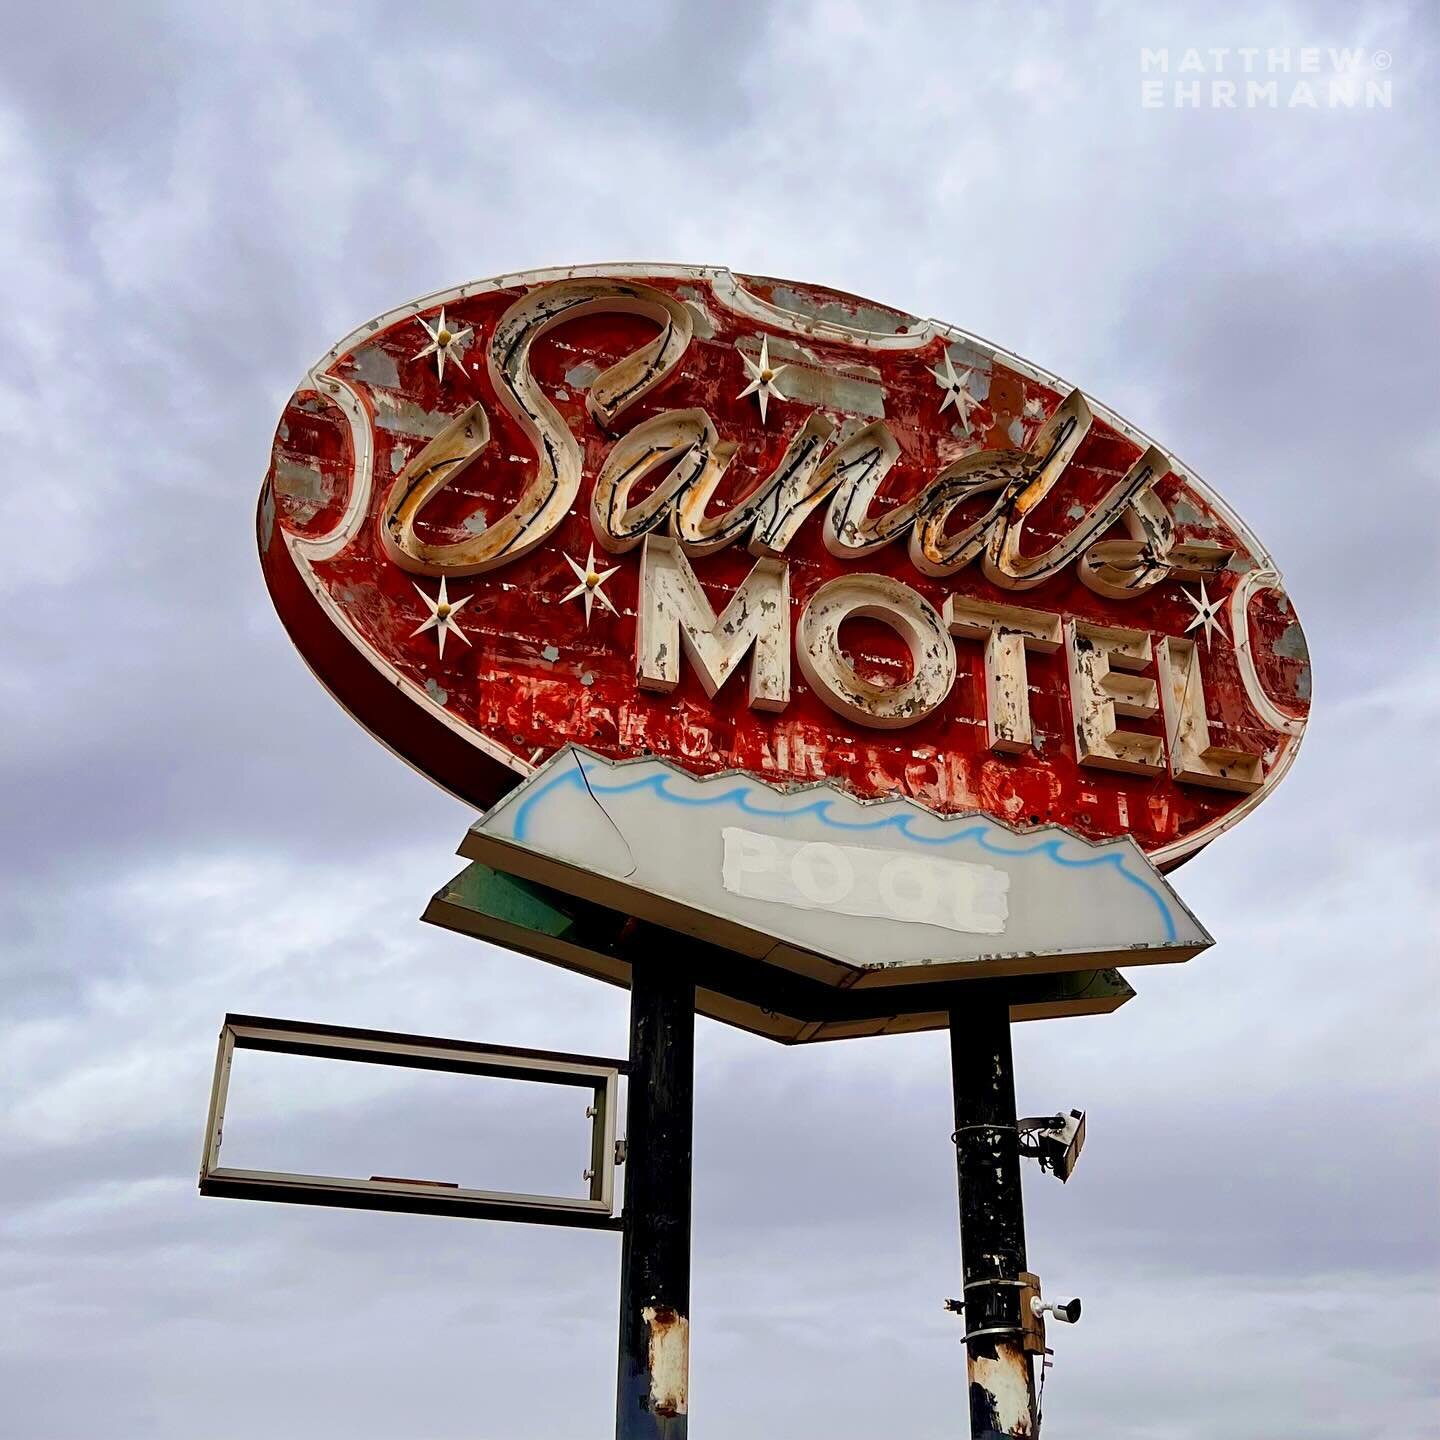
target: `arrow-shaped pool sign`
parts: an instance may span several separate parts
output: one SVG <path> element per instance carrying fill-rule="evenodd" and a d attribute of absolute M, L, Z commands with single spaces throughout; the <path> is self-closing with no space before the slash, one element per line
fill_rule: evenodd
<path fill-rule="evenodd" d="M 886 986 L 982 975 L 1022 975 L 1188 959 L 1214 942 L 1129 836 L 1096 843 L 1054 825 L 1015 830 L 986 815 L 938 815 L 906 799 L 862 802 L 830 785 L 776 787 L 733 771 L 701 778 L 651 758 L 613 762 L 576 747 L 564 747 L 469 830 L 460 853 L 495 868 L 782 967 L 845 985 Z"/>

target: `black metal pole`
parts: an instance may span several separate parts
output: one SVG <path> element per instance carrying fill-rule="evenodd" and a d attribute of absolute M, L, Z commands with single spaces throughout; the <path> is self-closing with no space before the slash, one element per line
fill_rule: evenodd
<path fill-rule="evenodd" d="M 949 1012 L 964 1293 L 964 1308 L 971 1428 L 973 1440 L 1004 1440 L 1035 1435 L 1037 1426 L 1032 1360 L 1022 1344 L 1020 1275 L 1027 1270 L 1008 999 L 1003 991 L 976 983 Z"/>
<path fill-rule="evenodd" d="M 673 956 L 669 959 L 653 956 L 632 958 L 631 1011 L 620 1308 L 616 1440 L 683 1440 L 687 1434 L 695 983 Z"/>

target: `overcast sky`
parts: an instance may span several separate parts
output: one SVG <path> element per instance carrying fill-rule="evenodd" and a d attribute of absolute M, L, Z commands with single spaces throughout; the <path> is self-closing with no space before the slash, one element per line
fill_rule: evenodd
<path fill-rule="evenodd" d="M 0 1433 L 8 1440 L 402 1436 L 419 1440 L 584 1440 L 612 1429 L 618 1240 L 607 1235 L 198 1199 L 194 1182 L 218 1022 L 227 1009 L 589 1052 L 624 1053 L 624 994 L 416 923 L 471 816 L 368 739 L 307 675 L 270 608 L 254 553 L 253 510 L 280 407 L 311 360 L 368 316 L 440 286 L 546 264 L 644 258 L 706 263 L 827 284 L 974 330 L 1060 374 L 1154 433 L 1237 507 L 1283 567 L 1315 658 L 1315 720 L 1292 774 L 1252 820 L 1181 870 L 1176 884 L 1220 942 L 1192 963 L 1133 975 L 1139 998 L 1115 1016 L 1023 1026 L 1016 1038 L 1021 1110 L 1087 1107 L 1090 1143 L 1070 1185 L 1026 1176 L 1031 1256 L 1051 1295 L 1083 1295 L 1083 1323 L 1054 1334 L 1046 1435 L 1134 1440 L 1329 1440 L 1440 1435 L 1437 1182 L 1436 621 L 1440 14 L 1432 4 L 647 3 L 329 5 L 7 1 L 0 69 L 0 394 L 8 541 L 0 575 L 0 949 Z M 948 1069 L 942 1034 L 788 1050 L 702 1020 L 698 1028 L 692 1430 L 698 1436 L 953 1437 L 965 1431 L 961 1331 L 941 1304 L 960 1284 Z M 278 1070 L 245 1092 L 292 1162 L 375 1137 L 506 1172 L 567 1175 L 584 1160 L 575 1122 L 495 1096 L 284 1084 Z M 1242 48 L 1359 48 L 1392 99 L 1368 109 L 1289 106 L 1227 109 L 1210 104 L 1211 56 L 1200 106 L 1142 105 L 1141 49 Z"/>

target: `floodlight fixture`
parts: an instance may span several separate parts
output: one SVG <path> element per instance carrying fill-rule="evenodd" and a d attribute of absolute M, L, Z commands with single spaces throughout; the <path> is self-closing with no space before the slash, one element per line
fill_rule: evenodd
<path fill-rule="evenodd" d="M 1062 1183 L 1068 1180 L 1076 1165 L 1085 1140 L 1086 1112 L 1072 1109 L 1068 1113 L 1022 1119 L 1016 1123 L 1021 1136 L 1021 1154 L 1037 1159 L 1041 1168 L 1055 1175 Z"/>

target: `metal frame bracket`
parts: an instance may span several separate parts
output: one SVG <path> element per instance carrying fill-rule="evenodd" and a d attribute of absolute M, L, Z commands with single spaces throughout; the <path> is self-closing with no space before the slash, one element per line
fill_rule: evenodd
<path fill-rule="evenodd" d="M 618 1083 L 629 1063 L 610 1059 L 242 1015 L 227 1015 L 221 1029 L 198 1184 L 203 1195 L 402 1212 L 451 1215 L 616 1230 L 623 1222 L 614 1212 Z M 590 1091 L 591 1141 L 586 1196 L 533 1195 L 390 1177 L 357 1178 L 224 1167 L 220 1163 L 225 1110 L 234 1053 L 240 1049 L 565 1085 Z"/>

